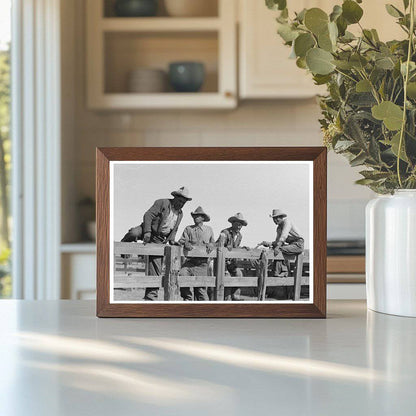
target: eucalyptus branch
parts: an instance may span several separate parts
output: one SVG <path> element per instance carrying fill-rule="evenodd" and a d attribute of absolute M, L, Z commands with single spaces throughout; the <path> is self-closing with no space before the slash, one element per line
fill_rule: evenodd
<path fill-rule="evenodd" d="M 404 79 L 404 84 L 403 88 L 404 94 L 402 124 L 400 132 L 400 137 L 398 150 L 397 161 L 397 171 L 398 181 L 401 188 L 402 186 L 402 182 L 400 170 L 400 159 L 402 152 L 404 134 L 406 123 L 406 111 L 408 99 L 407 98 L 407 86 L 409 78 L 409 71 L 412 53 L 413 46 L 414 28 L 414 4 L 415 0 L 410 0 L 410 26 L 408 42 L 408 47 L 406 65 L 406 69 Z"/>
<path fill-rule="evenodd" d="M 357 83 L 357 80 L 347 74 L 343 72 L 337 68 L 335 68 L 335 71 L 341 74 L 347 78 L 351 80 L 355 83 Z"/>

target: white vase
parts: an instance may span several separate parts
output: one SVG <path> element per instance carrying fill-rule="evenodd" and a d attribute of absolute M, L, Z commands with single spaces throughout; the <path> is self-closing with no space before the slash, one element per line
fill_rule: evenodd
<path fill-rule="evenodd" d="M 369 309 L 379 312 L 396 315 L 416 317 L 416 190 L 397 190 L 394 195 L 380 196 L 370 201 L 366 208 L 366 274 L 367 304 Z"/>

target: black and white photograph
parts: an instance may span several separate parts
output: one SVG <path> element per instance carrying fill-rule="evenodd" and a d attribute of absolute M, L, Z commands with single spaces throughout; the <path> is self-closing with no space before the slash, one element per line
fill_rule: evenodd
<path fill-rule="evenodd" d="M 110 161 L 110 303 L 179 302 L 244 302 L 313 303 L 313 161 Z"/>

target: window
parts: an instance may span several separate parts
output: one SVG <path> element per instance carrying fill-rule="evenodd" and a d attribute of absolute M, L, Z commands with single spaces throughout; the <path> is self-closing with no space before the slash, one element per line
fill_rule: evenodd
<path fill-rule="evenodd" d="M 11 222 L 10 211 L 10 186 L 11 164 L 10 111 L 10 55 L 11 33 L 11 0 L 0 0 L 0 298 L 6 298 L 11 297 L 12 291 L 10 256 L 11 252 L 10 229 Z"/>

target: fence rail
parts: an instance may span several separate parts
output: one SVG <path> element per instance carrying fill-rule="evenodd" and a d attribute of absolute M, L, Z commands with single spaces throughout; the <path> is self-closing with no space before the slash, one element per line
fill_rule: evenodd
<path fill-rule="evenodd" d="M 276 277 L 268 276 L 268 269 L 269 261 L 280 260 L 284 259 L 281 253 L 275 255 L 273 250 L 247 249 L 235 249 L 229 250 L 223 246 L 209 253 L 203 248 L 195 248 L 189 252 L 179 246 L 171 246 L 167 245 L 114 242 L 114 252 L 116 259 L 116 263 L 122 263 L 121 267 L 115 267 L 114 276 L 114 289 L 157 287 L 164 289 L 164 300 L 180 300 L 180 287 L 212 287 L 214 300 L 224 300 L 224 288 L 229 287 L 257 287 L 258 300 L 265 300 L 266 288 L 272 286 L 294 286 L 293 300 L 300 300 L 301 285 L 309 285 L 309 276 L 302 276 L 303 266 L 309 262 L 307 251 L 297 256 L 293 256 L 294 264 L 293 276 L 283 277 Z M 146 273 L 131 271 L 127 267 L 132 261 L 131 256 L 165 256 L 165 270 L 163 276 L 150 276 Z M 215 276 L 179 276 L 183 256 L 190 258 L 206 258 L 215 260 Z M 256 276 L 232 277 L 226 273 L 226 259 L 235 259 L 238 267 L 246 267 L 255 264 Z"/>

